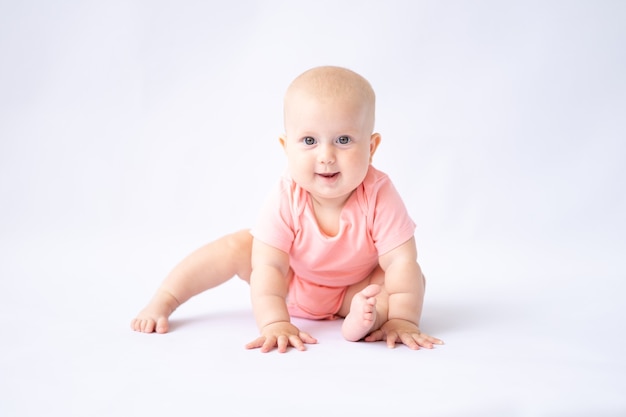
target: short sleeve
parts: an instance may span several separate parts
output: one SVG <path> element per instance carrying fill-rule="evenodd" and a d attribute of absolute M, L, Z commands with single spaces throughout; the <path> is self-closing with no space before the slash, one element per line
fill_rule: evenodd
<path fill-rule="evenodd" d="M 379 255 L 383 255 L 401 245 L 414 236 L 416 226 L 411 218 L 401 197 L 389 178 L 385 176 L 377 181 L 377 191 L 373 195 L 374 199 L 373 210 L 372 236 Z"/>
<path fill-rule="evenodd" d="M 285 180 L 281 179 L 280 183 L 270 192 L 261 208 L 256 224 L 250 232 L 257 239 L 269 245 L 285 252 L 289 253 L 295 236 L 294 225 L 289 202 L 289 186 Z"/>

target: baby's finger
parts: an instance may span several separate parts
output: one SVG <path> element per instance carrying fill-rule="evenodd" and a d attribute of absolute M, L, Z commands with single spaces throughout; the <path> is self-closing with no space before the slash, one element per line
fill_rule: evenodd
<path fill-rule="evenodd" d="M 280 353 L 285 353 L 289 345 L 290 339 L 287 335 L 282 335 L 277 338 L 277 342 L 276 342 L 279 354 Z"/>
<path fill-rule="evenodd" d="M 276 337 L 272 336 L 271 337 L 267 337 L 261 347 L 261 352 L 266 353 L 270 351 L 277 345 L 277 341 Z"/>
<path fill-rule="evenodd" d="M 304 343 L 315 344 L 318 342 L 316 338 L 313 337 L 309 334 L 305 332 L 300 331 L 299 334 L 299 339 L 303 341 Z"/>
<path fill-rule="evenodd" d="M 396 343 L 399 338 L 398 333 L 395 331 L 391 331 L 386 334 L 386 342 L 388 347 L 391 348 L 395 348 Z"/>
<path fill-rule="evenodd" d="M 414 334 L 408 333 L 402 333 L 400 336 L 400 341 L 408 347 L 413 350 L 419 350 L 421 345 L 417 339 Z"/>
<path fill-rule="evenodd" d="M 422 339 L 430 343 L 431 344 L 431 348 L 433 344 L 442 345 L 445 343 L 443 341 L 439 339 L 423 333 L 419 335 Z"/>
<path fill-rule="evenodd" d="M 262 347 L 265 340 L 265 339 L 266 338 L 261 336 L 250 342 L 245 345 L 245 348 L 248 349 L 253 349 Z"/>
<path fill-rule="evenodd" d="M 374 342 L 383 340 L 383 332 L 380 330 L 376 330 L 368 335 L 364 340 L 367 342 Z"/>
<path fill-rule="evenodd" d="M 289 342 L 292 346 L 298 350 L 302 351 L 306 350 L 304 343 L 301 339 L 301 338 L 295 335 L 293 335 L 289 337 Z"/>
<path fill-rule="evenodd" d="M 443 340 L 436 338 L 432 337 L 431 340 L 432 343 L 440 345 L 444 345 L 445 344 Z"/>

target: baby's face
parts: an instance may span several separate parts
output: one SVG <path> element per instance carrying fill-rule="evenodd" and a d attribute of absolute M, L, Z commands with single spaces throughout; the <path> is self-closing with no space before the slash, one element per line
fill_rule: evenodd
<path fill-rule="evenodd" d="M 287 155 L 290 175 L 295 182 L 309 192 L 316 203 L 323 204 L 342 205 L 364 179 L 368 170 L 372 156 L 380 140 L 380 135 L 372 134 L 373 122 L 373 113 L 369 107 L 353 99 L 332 98 L 320 99 L 304 93 L 291 96 L 285 110 L 285 135 L 280 139 Z"/>

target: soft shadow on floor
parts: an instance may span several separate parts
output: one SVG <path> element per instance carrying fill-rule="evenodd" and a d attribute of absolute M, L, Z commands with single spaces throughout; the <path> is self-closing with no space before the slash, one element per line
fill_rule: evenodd
<path fill-rule="evenodd" d="M 192 315 L 174 318 L 170 320 L 170 332 L 180 331 L 186 328 L 200 326 L 204 327 L 211 326 L 221 327 L 222 326 L 239 326 L 242 328 L 254 325 L 254 319 L 251 310 L 235 310 L 233 311 L 214 312 L 197 315 Z"/>
<path fill-rule="evenodd" d="M 494 302 L 477 301 L 476 303 L 459 303 L 454 300 L 447 304 L 437 304 L 429 305 L 425 308 L 420 325 L 421 330 L 432 335 L 440 335 L 453 332 L 461 332 L 467 330 L 493 326 L 499 323 L 515 321 L 522 317 L 523 311 L 519 310 L 518 306 Z"/>

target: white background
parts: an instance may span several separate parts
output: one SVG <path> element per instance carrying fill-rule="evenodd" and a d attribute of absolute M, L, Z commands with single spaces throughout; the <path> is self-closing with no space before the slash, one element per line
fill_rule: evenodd
<path fill-rule="evenodd" d="M 0 9 L 0 416 L 241 415 L 346 415 L 503 416 L 626 416 L 626 388 L 624 278 L 626 190 L 626 2 L 617 1 L 178 1 L 3 1 Z M 339 335 L 339 322 L 297 322 L 321 341 L 306 352 L 260 354 L 241 347 L 257 335 L 244 282 L 236 280 L 193 299 L 174 314 L 172 334 L 144 335 L 129 331 L 129 323 L 173 266 L 191 250 L 230 231 L 253 226 L 260 203 L 286 165 L 276 137 L 282 132 L 282 94 L 290 81 L 307 68 L 326 64 L 347 66 L 368 78 L 378 94 L 377 129 L 384 139 L 373 163 L 391 176 L 418 226 L 416 236 L 428 285 L 422 328 L 447 342 L 433 351 L 388 350 L 383 344 L 347 343 Z"/>

